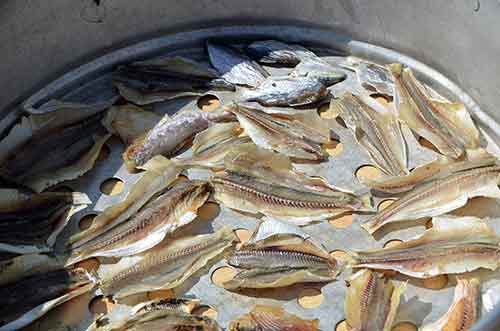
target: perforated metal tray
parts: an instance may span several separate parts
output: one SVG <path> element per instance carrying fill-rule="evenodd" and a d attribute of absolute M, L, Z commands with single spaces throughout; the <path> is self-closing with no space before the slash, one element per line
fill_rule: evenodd
<path fill-rule="evenodd" d="M 483 115 L 478 106 L 458 87 L 430 68 L 404 55 L 382 48 L 349 39 L 329 31 L 295 27 L 257 26 L 237 26 L 225 28 L 200 30 L 172 35 L 144 42 L 106 55 L 70 72 L 29 98 L 23 106 L 38 106 L 52 98 L 84 102 L 91 102 L 104 99 L 115 93 L 111 87 L 109 73 L 114 65 L 135 59 L 168 54 L 179 54 L 201 59 L 203 55 L 203 42 L 206 38 L 221 37 L 238 42 L 242 40 L 271 38 L 299 42 L 313 47 L 329 61 L 341 61 L 343 57 L 331 55 L 330 50 L 338 50 L 381 63 L 397 61 L 410 65 L 425 82 L 450 99 L 464 102 L 477 118 Z M 229 292 L 213 284 L 210 275 L 225 263 L 221 261 L 201 271 L 181 288 L 175 290 L 176 296 L 190 296 L 198 298 L 217 312 L 217 319 L 221 326 L 226 327 L 229 321 L 247 312 L 257 303 L 278 304 L 283 306 L 286 310 L 303 318 L 319 318 L 321 331 L 334 330 L 336 325 L 344 319 L 344 298 L 346 289 L 344 279 L 350 275 L 350 270 L 346 270 L 337 281 L 320 286 L 312 285 L 295 286 L 277 290 Z M 121 156 L 124 147 L 118 139 L 113 138 L 106 144 L 110 152 L 106 159 L 98 161 L 95 168 L 80 178 L 61 184 L 77 191 L 86 192 L 93 202 L 91 206 L 75 215 L 61 239 L 79 231 L 78 221 L 86 215 L 99 213 L 109 206 L 122 200 L 130 187 L 142 174 L 129 174 L 122 163 Z M 413 223 L 411 227 L 394 227 L 374 239 L 358 226 L 367 216 L 354 216 L 352 225 L 342 228 L 336 227 L 334 222 L 324 222 L 305 227 L 305 231 L 324 244 L 329 251 L 340 250 L 346 251 L 381 247 L 388 241 L 394 239 L 406 240 L 422 233 L 425 229 L 425 223 Z M 332 119 L 332 128 L 343 147 L 339 155 L 329 157 L 328 162 L 316 165 L 297 165 L 298 169 L 312 175 L 325 177 L 331 184 L 361 193 L 367 190 L 357 180 L 355 173 L 358 168 L 371 163 L 370 158 L 356 143 L 350 131 Z M 445 313 L 452 300 L 455 281 L 452 276 L 444 288 L 438 290 L 430 289 L 420 280 L 397 276 L 395 280 L 409 283 L 399 310 L 398 321 L 410 321 L 418 326 L 435 320 Z M 89 293 L 57 308 L 26 329 L 31 330 L 85 330 L 94 318 L 88 307 L 95 294 Z M 215 218 L 198 220 L 184 231 L 194 234 L 210 232 L 227 223 L 237 229 L 254 230 L 256 219 L 221 206 Z M 490 216 L 492 226 L 500 233 L 500 202 L 486 199 L 475 199 L 457 213 L 480 216 Z M 431 161 L 434 156 L 432 151 L 418 145 L 410 132 L 406 132 L 410 149 L 410 168 Z M 182 99 L 151 105 L 150 109 L 162 114 L 176 112 L 197 107 L 197 99 Z M 310 288 L 319 290 L 324 300 L 316 308 L 304 308 L 297 300 Z M 115 178 L 124 182 L 124 190 L 118 195 L 110 196 L 100 192 L 100 184 L 110 178 Z M 500 274 L 493 272 L 478 271 L 484 280 L 482 292 L 500 283 Z M 347 81 L 332 88 L 333 94 L 340 94 L 344 88 L 353 88 L 356 82 L 352 72 L 346 71 L 349 76 Z M 189 178 L 206 178 L 208 171 L 188 170 L 186 174 Z M 210 91 L 224 103 L 232 99 L 231 93 Z M 112 268 L 110 261 L 102 261 L 101 268 Z M 376 205 L 387 198 L 375 198 Z M 146 298 L 139 296 L 127 303 Z"/>

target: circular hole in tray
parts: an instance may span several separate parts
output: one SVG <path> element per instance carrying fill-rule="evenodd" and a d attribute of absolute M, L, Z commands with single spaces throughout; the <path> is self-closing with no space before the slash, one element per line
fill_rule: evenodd
<path fill-rule="evenodd" d="M 100 191 L 104 194 L 111 196 L 114 196 L 120 194 L 124 189 L 124 182 L 121 180 L 117 178 L 114 177 L 112 178 L 107 179 L 101 183 L 100 187 Z"/>
<path fill-rule="evenodd" d="M 212 273 L 211 278 L 212 282 L 216 285 L 218 286 L 222 286 L 222 284 L 233 279 L 237 272 L 236 270 L 230 267 L 224 266 L 226 267 L 221 267 L 217 269 Z"/>
<path fill-rule="evenodd" d="M 371 180 L 375 180 L 381 177 L 381 172 L 379 169 L 372 165 L 362 165 L 356 170 L 355 175 L 361 183 L 362 181 L 366 179 Z"/>
<path fill-rule="evenodd" d="M 345 320 L 343 320 L 336 324 L 335 331 L 348 331 L 352 330 L 349 326 Z"/>
<path fill-rule="evenodd" d="M 396 200 L 392 199 L 387 199 L 380 202 L 377 207 L 378 211 L 382 211 L 383 210 L 392 204 Z"/>
<path fill-rule="evenodd" d="M 100 265 L 100 263 L 98 259 L 96 258 L 90 258 L 79 262 L 75 264 L 75 267 L 79 268 L 77 267 L 83 268 L 90 272 L 96 272 L 98 269 Z"/>
<path fill-rule="evenodd" d="M 103 314 L 107 313 L 111 311 L 114 305 L 111 301 L 111 300 L 102 296 L 96 296 L 91 300 L 89 304 L 89 311 L 95 314 Z"/>
<path fill-rule="evenodd" d="M 373 98 L 378 102 L 384 106 L 387 107 L 389 107 L 392 102 L 392 100 L 387 96 L 383 94 L 376 93 L 369 95 Z"/>
<path fill-rule="evenodd" d="M 338 261 L 344 262 L 348 262 L 352 259 L 351 258 L 348 253 L 342 250 L 334 250 L 329 253 L 331 257 L 332 257 Z"/>
<path fill-rule="evenodd" d="M 335 227 L 336 228 L 346 228 L 350 226 L 353 222 L 353 215 L 350 213 L 345 213 L 340 215 L 339 215 L 329 220 L 329 223 Z"/>
<path fill-rule="evenodd" d="M 395 239 L 387 241 L 384 245 L 384 248 L 391 248 L 396 246 L 403 242 L 402 240 L 396 239 Z"/>
<path fill-rule="evenodd" d="M 192 314 L 195 315 L 208 317 L 214 319 L 216 319 L 218 314 L 216 310 L 211 307 L 207 306 L 202 306 L 193 310 Z"/>
<path fill-rule="evenodd" d="M 163 289 L 165 290 L 160 290 L 147 292 L 147 297 L 149 300 L 153 300 L 162 299 L 171 298 L 175 297 L 175 294 L 173 290 L 171 289 Z"/>
<path fill-rule="evenodd" d="M 446 287 L 448 283 L 448 276 L 446 275 L 439 275 L 434 277 L 423 279 L 422 283 L 424 287 L 428 289 L 438 290 L 442 289 Z"/>
<path fill-rule="evenodd" d="M 410 322 L 403 322 L 396 324 L 392 329 L 391 331 L 417 331 L 418 329 L 416 325 Z"/>
<path fill-rule="evenodd" d="M 88 229 L 92 224 L 97 214 L 87 214 L 80 219 L 79 224 L 79 228 L 82 230 Z"/>
<path fill-rule="evenodd" d="M 217 203 L 213 202 L 208 202 L 201 206 L 198 210 L 198 220 L 205 221 L 209 221 L 214 219 L 219 215 L 220 211 L 220 207 Z"/>
<path fill-rule="evenodd" d="M 111 151 L 108 145 L 106 144 L 104 144 L 101 149 L 97 159 L 98 162 L 100 162 L 104 161 L 109 158 Z"/>
<path fill-rule="evenodd" d="M 214 110 L 220 106 L 220 101 L 218 97 L 214 95 L 208 94 L 203 96 L 198 99 L 197 104 L 198 108 L 202 110 L 203 111 L 209 112 Z"/>
<path fill-rule="evenodd" d="M 235 229 L 234 232 L 239 239 L 242 243 L 248 242 L 252 234 L 248 229 L 240 228 L 239 229 Z"/>
<path fill-rule="evenodd" d="M 347 128 L 347 126 L 343 119 L 339 116 L 338 115 L 335 119 L 336 122 L 341 126 L 345 128 Z"/>
<path fill-rule="evenodd" d="M 333 119 L 337 118 L 339 114 L 335 111 L 330 109 L 329 103 L 328 103 L 321 105 L 318 109 L 318 113 L 320 116 L 321 117 L 327 119 Z"/>
<path fill-rule="evenodd" d="M 337 156 L 341 154 L 343 150 L 343 144 L 340 142 L 336 140 L 332 140 L 331 142 L 323 145 L 324 148 L 327 153 L 331 156 Z"/>
<path fill-rule="evenodd" d="M 313 288 L 308 288 L 304 289 L 299 292 L 299 296 L 297 300 L 300 306 L 304 308 L 311 309 L 315 308 L 320 306 L 324 300 L 324 297 L 320 290 Z"/>
<path fill-rule="evenodd" d="M 184 181 L 186 181 L 190 179 L 186 176 L 181 174 L 181 175 L 178 176 L 175 180 L 171 182 L 168 186 L 171 187 L 175 186 Z"/>

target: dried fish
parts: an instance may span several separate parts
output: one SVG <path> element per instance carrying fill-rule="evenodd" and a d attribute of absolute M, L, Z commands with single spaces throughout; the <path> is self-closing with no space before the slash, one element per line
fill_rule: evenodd
<path fill-rule="evenodd" d="M 480 196 L 494 198 L 500 198 L 500 191 L 498 187 L 500 180 L 500 166 L 494 165 L 461 171 L 423 184 L 406 193 L 400 198 L 377 214 L 370 220 L 361 226 L 371 234 L 372 234 L 385 225 L 389 223 L 397 222 L 441 215 L 453 210 L 461 207 L 466 204 L 468 199 Z"/>
<path fill-rule="evenodd" d="M 352 194 L 331 187 L 323 180 L 319 178 L 310 178 L 293 170 L 289 159 L 281 155 L 251 146 L 239 146 L 226 155 L 225 165 L 226 171 L 211 178 L 210 181 L 214 188 L 214 198 L 230 208 L 252 213 L 259 212 L 276 218 L 293 222 L 300 225 L 315 221 L 323 220 L 346 211 L 366 211 L 371 210 L 364 198 L 359 198 Z"/>
<path fill-rule="evenodd" d="M 328 156 L 325 151 L 321 148 L 321 144 L 329 142 L 330 138 L 330 132 L 328 126 L 320 118 L 316 111 L 306 111 L 289 114 L 273 114 L 267 113 L 263 107 L 255 103 L 234 103 L 224 108 L 236 115 L 240 124 L 256 145 L 268 149 L 274 150 L 287 156 L 298 159 L 319 161 L 327 159 Z"/>
<path fill-rule="evenodd" d="M 437 321 L 423 327 L 421 331 L 469 331 L 477 320 L 479 315 L 480 285 L 478 278 L 458 278 L 454 296 L 453 302 L 446 314 Z"/>
<path fill-rule="evenodd" d="M 350 327 L 357 331 L 390 331 L 400 302 L 400 296 L 404 291 L 406 284 L 404 283 L 398 286 L 394 285 L 392 281 L 383 278 L 382 275 L 370 270 L 365 269 L 358 272 L 346 281 L 348 287 L 345 304 L 346 321 Z"/>
<path fill-rule="evenodd" d="M 102 276 L 101 287 L 104 295 L 112 295 L 116 298 L 121 298 L 136 293 L 161 289 L 173 288 L 179 286 L 192 275 L 204 267 L 232 245 L 238 239 L 229 227 L 225 227 L 212 234 L 183 238 L 175 240 L 163 248 L 151 250 L 137 263 L 116 273 L 108 273 Z"/>
<path fill-rule="evenodd" d="M 215 67 L 222 75 L 221 77 L 232 84 L 241 85 L 252 87 L 256 87 L 266 79 L 270 74 L 258 64 L 242 53 L 232 47 L 211 41 L 208 41 L 206 45 L 210 61 L 213 67 Z"/>
<path fill-rule="evenodd" d="M 255 101 L 265 106 L 302 106 L 316 102 L 326 97 L 329 92 L 323 84 L 317 78 L 301 77 L 291 78 L 283 77 L 281 78 L 268 78 L 261 83 L 257 88 L 244 90 L 242 92 L 242 97 L 247 101 Z"/>
<path fill-rule="evenodd" d="M 22 254 L 32 253 L 47 252 L 51 251 L 55 243 L 57 237 L 66 225 L 73 214 L 87 207 L 91 202 L 86 194 L 77 192 L 71 193 L 47 192 L 36 194 L 26 194 L 14 189 L 0 189 L 0 251 L 4 251 Z"/>
<path fill-rule="evenodd" d="M 341 66 L 356 72 L 359 83 L 364 89 L 370 93 L 378 93 L 389 97 L 393 97 L 395 93 L 395 86 L 394 79 L 390 71 L 386 67 L 354 57 L 348 57 L 346 64 L 342 64 Z"/>
<path fill-rule="evenodd" d="M 161 156 L 156 156 L 145 165 L 145 171 L 137 182 L 133 184 L 124 200 L 108 207 L 94 219 L 90 227 L 85 230 L 75 234 L 67 240 L 67 245 L 75 247 L 85 243 L 97 237 L 129 219 L 135 214 L 154 196 L 165 190 L 177 177 L 183 169 L 178 167 L 169 160 Z"/>
<path fill-rule="evenodd" d="M 106 314 L 98 317 L 86 331 L 106 331 L 117 330 L 126 326 L 134 323 L 134 321 L 140 320 L 152 314 L 156 317 L 161 317 L 162 314 L 167 315 L 175 314 L 179 315 L 186 314 L 191 314 L 193 310 L 200 306 L 200 301 L 196 299 L 171 298 L 167 299 L 159 299 L 141 303 L 131 307 L 127 305 L 119 305 Z"/>
<path fill-rule="evenodd" d="M 98 236 L 80 245 L 73 245 L 71 255 L 67 262 L 67 266 L 84 259 L 95 256 L 119 257 L 137 254 L 153 247 L 162 241 L 167 235 L 172 233 L 177 229 L 193 221 L 196 217 L 198 208 L 204 204 L 210 195 L 210 188 L 207 182 L 199 181 L 183 181 L 165 193 L 148 203 L 135 215 L 126 222 L 121 223 Z"/>
<path fill-rule="evenodd" d="M 344 121 L 355 134 L 357 140 L 367 151 L 375 163 L 381 170 L 387 174 L 397 176 L 408 174 L 406 144 L 401 129 L 400 124 L 395 115 L 388 109 L 384 107 L 374 100 L 366 95 L 356 96 L 346 92 L 339 100 L 332 100 L 330 104 L 330 109 L 337 111 Z"/>
<path fill-rule="evenodd" d="M 114 106 L 109 109 L 106 116 L 103 120 L 103 124 L 109 132 L 119 136 L 126 146 L 130 144 L 135 140 L 150 130 L 161 120 L 161 116 L 153 112 L 144 110 L 141 108 L 131 104 L 127 104 L 120 106 Z"/>
<path fill-rule="evenodd" d="M 93 278 L 83 269 L 66 270 L 62 269 L 44 273 L 42 273 L 27 277 L 17 282 L 0 287 L 0 331 L 6 331 L 17 330 L 29 324 L 42 316 L 50 310 L 59 305 L 69 300 L 90 290 L 94 285 Z"/>
<path fill-rule="evenodd" d="M 316 56 L 314 57 L 310 57 L 301 61 L 294 69 L 290 75 L 292 77 L 303 77 L 314 78 L 318 80 L 326 86 L 330 86 L 339 82 L 343 81 L 347 76 L 341 69 Z"/>
<path fill-rule="evenodd" d="M 419 135 L 427 139 L 443 154 L 452 158 L 458 158 L 462 155 L 469 149 L 475 149 L 480 146 L 479 133 L 464 105 L 460 103 L 449 103 L 433 100 L 429 97 L 424 87 L 414 76 L 411 69 L 403 67 L 401 64 L 390 64 L 389 68 L 394 76 L 397 88 L 395 103 L 399 111 L 400 118 L 412 129 Z"/>
<path fill-rule="evenodd" d="M 457 172 L 493 165 L 496 163 L 497 158 L 482 151 L 478 150 L 479 152 L 475 157 L 464 160 L 454 160 L 444 156 L 439 155 L 435 161 L 418 167 L 412 170 L 410 174 L 404 176 L 390 177 L 384 177 L 380 179 L 362 179 L 362 183 L 367 186 L 378 191 L 392 193 L 400 193 L 409 191 L 416 186 L 435 179 L 445 177 Z"/>
<path fill-rule="evenodd" d="M 356 253 L 354 267 L 378 269 L 395 270 L 403 274 L 419 278 L 427 278 L 443 274 L 451 274 L 467 272 L 480 268 L 494 270 L 498 267 L 500 247 L 500 240 L 485 222 L 475 217 L 464 217 L 442 216 L 433 218 L 433 227 L 427 231 L 421 236 L 393 247 Z"/>
<path fill-rule="evenodd" d="M 28 254 L 18 255 L 12 254 L 15 255 L 0 261 L 0 286 L 15 282 L 25 277 L 31 276 L 38 273 L 46 273 L 55 270 L 60 269 L 64 266 L 64 262 L 62 258 L 58 256 L 52 256 L 41 254 Z"/>
<path fill-rule="evenodd" d="M 194 77 L 210 79 L 218 78 L 220 76 L 217 71 L 209 66 L 186 57 L 178 56 L 174 56 L 172 57 L 165 57 L 157 58 L 141 61 L 137 61 L 128 65 L 131 67 L 136 67 L 145 69 L 156 70 L 171 74 L 172 76 L 185 77 Z"/>
<path fill-rule="evenodd" d="M 286 312 L 283 308 L 279 307 L 258 305 L 253 308 L 252 311 L 231 322 L 229 326 L 229 331 L 261 331 L 265 330 L 282 331 L 318 331 L 319 320 L 304 320 L 296 316 Z"/>
<path fill-rule="evenodd" d="M 315 54 L 302 46 L 295 44 L 286 44 L 286 43 L 274 40 L 264 40 L 253 42 L 247 46 L 246 51 L 259 62 L 265 64 L 278 64 L 291 66 L 295 66 L 304 59 L 317 57 Z"/>
<path fill-rule="evenodd" d="M 35 191 L 39 192 L 62 181 L 76 178 L 92 168 L 101 148 L 110 135 L 106 131 L 100 121 L 103 115 L 103 104 L 89 106 L 52 102 L 48 107 L 52 110 L 50 113 L 36 114 L 21 118 L 21 123 L 13 128 L 9 134 L 0 144 L 0 176 L 6 180 L 27 186 Z M 68 115 L 72 109 L 77 115 Z"/>
<path fill-rule="evenodd" d="M 217 122 L 224 122 L 232 120 L 232 115 L 225 112 L 216 112 L 208 113 L 200 111 L 190 111 L 176 114 L 173 118 L 165 117 L 153 128 L 140 138 L 135 139 L 133 143 L 129 145 L 123 155 L 123 158 L 128 169 L 132 169 L 143 166 L 156 155 L 170 156 L 182 147 L 193 135 L 206 129 L 211 125 Z"/>

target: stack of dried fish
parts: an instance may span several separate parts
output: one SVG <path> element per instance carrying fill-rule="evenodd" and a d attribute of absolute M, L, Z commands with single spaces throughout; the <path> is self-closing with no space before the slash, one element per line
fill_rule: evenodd
<path fill-rule="evenodd" d="M 97 318 L 88 331 L 137 330 L 187 330 L 216 331 L 221 329 L 213 319 L 195 313 L 201 302 L 195 299 L 162 299 L 130 307 L 125 303 L 134 294 L 167 289 L 181 290 L 194 275 L 205 272 L 222 258 L 237 274 L 220 285 L 228 290 L 284 287 L 299 283 L 326 283 L 334 281 L 345 265 L 331 256 L 316 239 L 297 226 L 328 220 L 343 213 L 373 213 L 372 194 L 392 195 L 396 201 L 360 225 L 372 235 L 388 224 L 432 217 L 433 227 L 418 237 L 388 248 L 354 252 L 346 262 L 356 271 L 348 278 L 345 311 L 347 325 L 358 331 L 389 331 L 393 327 L 406 283 L 394 280 L 384 270 L 397 271 L 401 277 L 427 278 L 448 274 L 458 274 L 455 298 L 447 314 L 422 330 L 468 330 L 479 315 L 480 280 L 461 275 L 480 268 L 496 270 L 499 264 L 500 239 L 484 220 L 474 217 L 457 217 L 446 215 L 474 197 L 500 198 L 500 166 L 496 157 L 486 152 L 478 129 L 463 104 L 448 102 L 401 64 L 382 66 L 352 57 L 338 66 L 302 46 L 273 40 L 256 41 L 241 47 L 212 40 L 206 42 L 206 59 L 170 56 L 121 65 L 112 74 L 114 87 L 129 104 L 113 105 L 117 99 L 90 105 L 51 101 L 20 120 L 0 143 L 0 176 L 11 183 L 32 189 L 37 195 L 17 189 L 0 189 L 0 251 L 8 253 L 0 258 L 0 331 L 22 328 L 54 307 L 97 286 L 100 292 L 119 303 L 119 308 Z M 49 187 L 82 175 L 91 169 L 104 143 L 113 133 L 124 142 L 123 164 L 129 171 L 144 170 L 121 201 L 105 208 L 87 229 L 67 239 L 68 257 L 41 255 L 53 251 L 55 240 L 73 215 L 91 203 L 84 193 L 41 192 Z M 349 192 L 336 188 L 323 179 L 298 171 L 300 162 L 314 168 L 329 158 L 325 148 L 331 142 L 333 122 L 320 118 L 315 107 L 333 98 L 330 92 L 347 77 L 345 70 L 355 71 L 357 86 L 330 101 L 330 111 L 339 115 L 353 138 L 383 173 L 382 178 L 361 180 L 371 194 Z M 212 197 L 226 207 L 261 218 L 249 241 L 236 245 L 238 238 L 231 227 L 216 225 L 217 232 L 196 235 L 180 232 L 197 217 L 199 208 Z M 320 321 L 302 319 L 278 307 L 260 305 L 229 324 L 230 331 L 318 331 Z M 222 90 L 233 93 L 231 101 L 211 112 L 186 109 L 172 116 L 158 113 L 150 104 Z M 410 169 L 409 137 L 412 133 L 429 141 L 437 149 L 435 161 Z M 96 279 L 83 269 L 62 269 L 91 257 L 119 257 L 120 262 L 98 269 Z M 180 173 L 193 167 L 211 171 L 209 178 L 173 182 Z M 287 67 L 287 76 L 271 76 L 271 66 Z M 373 99 L 373 92 L 395 102 L 386 106 Z"/>

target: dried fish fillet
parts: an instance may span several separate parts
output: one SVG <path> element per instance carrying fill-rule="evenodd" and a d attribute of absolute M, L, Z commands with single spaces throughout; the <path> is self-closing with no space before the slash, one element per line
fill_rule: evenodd
<path fill-rule="evenodd" d="M 260 85 L 270 74 L 257 63 L 244 54 L 229 46 L 224 45 L 209 40 L 206 44 L 210 62 L 221 74 L 223 79 L 233 84 L 254 87 Z"/>
<path fill-rule="evenodd" d="M 458 278 L 454 296 L 453 302 L 446 314 L 435 322 L 423 327 L 421 331 L 469 331 L 478 319 L 480 308 L 479 310 L 480 292 L 480 284 L 478 278 Z"/>
<path fill-rule="evenodd" d="M 61 269 L 64 265 L 63 259 L 57 256 L 52 256 L 41 254 L 24 254 L 22 255 L 13 256 L 7 259 L 0 261 L 0 286 L 18 281 L 22 278 L 30 276 L 39 273 L 46 273 L 53 270 Z"/>
<path fill-rule="evenodd" d="M 325 86 L 316 78 L 303 77 L 289 78 L 286 77 L 282 78 L 268 78 L 260 84 L 257 88 L 244 90 L 242 92 L 242 97 L 247 101 L 254 101 L 266 106 L 302 106 L 316 102 L 326 97 L 329 93 Z"/>
<path fill-rule="evenodd" d="M 129 324 L 133 324 L 134 320 L 142 319 L 149 314 L 154 314 L 155 317 L 160 317 L 163 313 L 164 315 L 177 314 L 191 314 L 193 310 L 200 306 L 200 301 L 196 299 L 171 298 L 167 299 L 160 299 L 143 302 L 131 307 L 127 305 L 119 305 L 106 314 L 98 317 L 87 329 L 87 331 L 106 331 L 117 330 Z"/>
<path fill-rule="evenodd" d="M 0 189 L 0 251 L 4 251 L 22 254 L 33 253 L 47 252 L 51 251 L 55 243 L 57 237 L 67 224 L 72 215 L 88 206 L 91 202 L 86 194 L 77 192 L 70 193 L 48 192 L 37 194 L 26 194 L 14 189 Z"/>
<path fill-rule="evenodd" d="M 67 245 L 75 247 L 85 243 L 127 220 L 135 214 L 155 195 L 163 191 L 175 180 L 182 170 L 181 168 L 177 167 L 169 160 L 161 156 L 155 156 L 145 167 L 146 171 L 142 175 L 142 176 L 130 189 L 124 200 L 107 208 L 95 218 L 89 228 L 76 234 L 69 238 Z"/>
<path fill-rule="evenodd" d="M 469 149 L 475 149 L 480 146 L 479 133 L 464 105 L 460 103 L 449 103 L 433 100 L 428 96 L 426 90 L 423 86 L 414 76 L 411 69 L 403 67 L 401 64 L 392 64 L 388 66 L 394 76 L 397 89 L 395 104 L 399 111 L 400 118 L 412 129 L 419 135 L 427 139 L 443 154 L 452 158 L 458 158 L 462 155 Z"/>
<path fill-rule="evenodd" d="M 117 257 L 135 255 L 153 247 L 162 241 L 165 237 L 184 225 L 188 224 L 197 217 L 197 211 L 206 201 L 210 194 L 210 188 L 207 182 L 199 181 L 183 181 L 155 199 L 143 206 L 140 211 L 126 222 L 121 223 L 98 236 L 80 245 L 74 245 L 67 265 L 73 264 L 81 260 L 91 257 L 98 256 Z"/>
<path fill-rule="evenodd" d="M 388 109 L 384 107 L 367 95 L 357 96 L 347 93 L 338 100 L 332 100 L 330 104 L 330 109 L 336 111 L 354 133 L 357 140 L 367 151 L 377 166 L 384 172 L 389 175 L 398 176 L 408 174 L 406 143 L 403 136 L 399 122 L 394 114 Z"/>
<path fill-rule="evenodd" d="M 290 75 L 292 77 L 304 77 L 313 78 L 318 80 L 326 86 L 330 86 L 339 82 L 343 81 L 347 76 L 341 69 L 337 67 L 316 56 L 312 57 L 305 58 L 296 66 Z"/>
<path fill-rule="evenodd" d="M 166 101 L 186 97 L 197 97 L 203 95 L 204 92 L 192 91 L 187 90 L 175 91 L 149 91 L 142 89 L 142 90 L 130 84 L 127 84 L 121 81 L 115 81 L 114 85 L 118 90 L 121 96 L 127 100 L 136 104 L 141 105 L 147 105 L 152 103 Z"/>
<path fill-rule="evenodd" d="M 327 128 L 326 123 L 322 122 L 316 112 L 307 111 L 288 115 L 286 114 L 270 114 L 260 105 L 253 103 L 234 103 L 225 108 L 236 115 L 240 124 L 255 144 L 266 149 L 270 149 L 296 159 L 321 161 L 327 159 L 327 155 L 320 145 L 326 143 L 330 140 L 329 128 Z M 319 124 L 312 127 L 312 123 Z"/>
<path fill-rule="evenodd" d="M 451 274 L 467 272 L 480 268 L 486 268 L 492 270 L 498 269 L 500 240 L 485 222 L 475 217 L 465 217 L 461 218 L 449 216 L 433 217 L 433 227 L 425 232 L 422 236 L 402 243 L 394 247 L 356 253 L 354 267 L 378 269 L 394 270 L 406 275 L 418 278 L 427 278 L 443 274 Z"/>
<path fill-rule="evenodd" d="M 26 130 L 34 129 L 28 118 L 22 118 L 20 126 L 14 128 L 10 135 L 1 144 L 1 149 L 4 153 L 0 167 L 0 176 L 8 181 L 17 183 L 29 187 L 35 191 L 39 192 L 62 181 L 76 178 L 92 168 L 103 145 L 110 136 L 100 122 L 103 115 L 101 112 L 75 123 L 62 127 L 53 128 L 51 123 L 49 131 L 44 129 L 42 123 L 36 125 L 42 125 L 42 129 L 26 134 Z M 67 108 L 60 111 L 54 111 L 53 117 L 61 116 L 67 113 Z M 86 114 L 97 110 L 84 108 L 89 111 L 82 111 Z M 59 124 L 64 124 L 65 120 L 55 121 Z M 74 120 L 75 116 L 70 116 L 68 121 Z"/>
<path fill-rule="evenodd" d="M 267 64 L 278 64 L 291 66 L 295 66 L 304 59 L 317 57 L 315 54 L 302 46 L 295 44 L 289 44 L 274 40 L 263 40 L 253 42 L 247 46 L 246 51 L 260 63 Z"/>
<path fill-rule="evenodd" d="M 248 314 L 244 315 L 237 319 L 230 322 L 229 329 L 231 331 L 261 331 L 265 330 L 282 331 L 318 331 L 319 320 L 305 320 L 286 312 L 283 308 L 271 306 L 257 305 Z"/>
<path fill-rule="evenodd" d="M 261 213 L 278 219 L 290 221 L 300 225 L 315 221 L 323 220 L 346 211 L 365 211 L 370 210 L 368 203 L 352 194 L 332 188 L 324 180 L 317 178 L 310 178 L 293 170 L 289 159 L 282 155 L 251 146 L 239 146 L 226 155 L 225 165 L 226 171 L 211 178 L 210 181 L 214 188 L 214 198 L 229 208 L 252 213 Z"/>
<path fill-rule="evenodd" d="M 137 61 L 128 65 L 131 67 L 137 67 L 147 69 L 153 69 L 162 71 L 178 77 L 194 77 L 210 79 L 218 78 L 220 76 L 217 71 L 209 66 L 188 58 L 180 56 L 175 56 L 171 57 L 165 57 L 157 58 L 141 61 Z"/>
<path fill-rule="evenodd" d="M 109 109 L 106 116 L 103 120 L 103 124 L 110 133 L 117 134 L 126 145 L 130 144 L 135 140 L 150 130 L 161 120 L 161 116 L 153 112 L 147 111 L 141 108 L 131 104 L 128 104 L 120 106 L 114 106 Z"/>
<path fill-rule="evenodd" d="M 133 143 L 129 145 L 123 155 L 124 161 L 128 169 L 132 169 L 143 166 L 151 159 L 157 155 L 169 156 L 174 153 L 186 143 L 186 141 L 197 133 L 206 129 L 211 125 L 217 122 L 231 121 L 232 115 L 224 112 L 216 112 L 208 113 L 200 111 L 181 112 L 171 118 L 167 117 L 163 118 L 157 125 L 140 138 L 135 139 Z"/>
<path fill-rule="evenodd" d="M 498 187 L 500 180 L 500 166 L 494 165 L 461 171 L 423 184 L 406 193 L 400 198 L 377 214 L 370 220 L 361 226 L 371 234 L 389 223 L 397 222 L 441 215 L 461 207 L 466 204 L 468 199 L 479 196 L 483 197 L 500 198 L 500 191 Z"/>
<path fill-rule="evenodd" d="M 154 249 L 150 251 L 137 263 L 127 268 L 116 273 L 109 273 L 102 276 L 101 285 L 102 290 L 105 295 L 112 295 L 116 298 L 121 298 L 136 293 L 162 289 L 174 288 L 180 285 L 192 275 L 204 267 L 218 256 L 225 250 L 232 246 L 237 239 L 232 230 L 227 227 L 225 227 L 220 230 L 212 234 L 183 238 L 175 240 L 168 245 L 160 249 Z"/>
<path fill-rule="evenodd" d="M 409 191 L 416 186 L 435 179 L 445 177 L 457 172 L 493 165 L 496 163 L 497 158 L 491 155 L 481 152 L 477 157 L 465 160 L 454 160 L 444 156 L 438 156 L 436 160 L 430 163 L 418 167 L 412 170 L 410 174 L 404 176 L 390 177 L 386 177 L 379 179 L 362 179 L 362 183 L 375 190 L 383 192 L 394 193 L 400 193 Z"/>
<path fill-rule="evenodd" d="M 395 93 L 395 86 L 394 79 L 390 71 L 386 67 L 354 57 L 348 57 L 346 63 L 340 66 L 356 72 L 358 81 L 363 88 L 370 93 L 378 93 L 389 97 L 393 97 Z"/>
<path fill-rule="evenodd" d="M 383 278 L 382 275 L 370 270 L 365 269 L 358 272 L 352 276 L 346 281 L 348 288 L 345 303 L 345 308 L 346 320 L 349 326 L 355 330 L 360 331 L 391 331 L 400 301 L 400 296 L 404 291 L 406 284 L 402 284 L 398 286 L 394 285 L 392 281 Z"/>
<path fill-rule="evenodd" d="M 83 269 L 66 270 L 61 269 L 27 277 L 17 282 L 0 287 L 0 331 L 6 331 L 17 330 L 29 324 L 42 316 L 50 310 L 59 305 L 92 289 L 94 282 L 92 277 Z"/>

